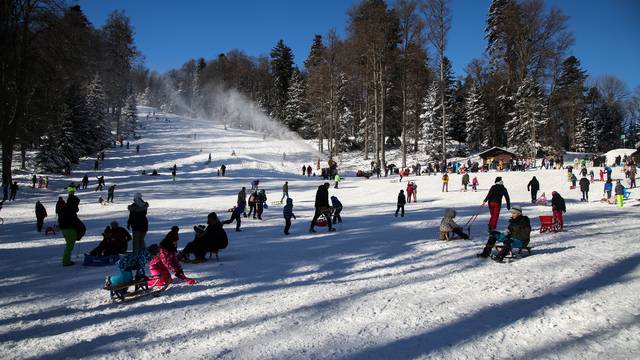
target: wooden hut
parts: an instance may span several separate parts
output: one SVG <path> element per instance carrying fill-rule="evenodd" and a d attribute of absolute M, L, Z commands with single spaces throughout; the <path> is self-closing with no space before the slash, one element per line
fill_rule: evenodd
<path fill-rule="evenodd" d="M 630 155 L 630 156 L 633 160 L 635 164 L 639 164 L 640 162 L 640 149 L 639 147 L 636 151 L 631 154 Z"/>
<path fill-rule="evenodd" d="M 493 147 L 478 154 L 483 160 L 483 164 L 490 165 L 495 162 L 496 163 L 508 164 L 512 161 L 510 160 L 518 158 L 516 154 L 505 149 L 498 147 Z"/>

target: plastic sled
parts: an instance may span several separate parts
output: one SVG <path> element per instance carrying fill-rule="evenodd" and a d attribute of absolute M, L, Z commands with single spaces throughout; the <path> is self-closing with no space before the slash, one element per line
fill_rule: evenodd
<path fill-rule="evenodd" d="M 549 232 L 555 232 L 560 231 L 561 227 L 559 222 L 558 221 L 554 216 L 550 215 L 543 215 L 539 216 L 540 223 L 540 227 L 539 231 L 540 233 Z"/>
<path fill-rule="evenodd" d="M 84 254 L 84 258 L 83 265 L 86 266 L 108 266 L 113 265 L 120 259 L 120 255 L 117 254 L 101 256 L 93 256 L 88 254 Z"/>
<path fill-rule="evenodd" d="M 328 226 L 328 221 L 325 215 L 323 214 L 321 214 L 316 221 L 315 226 L 318 226 L 323 227 Z"/>

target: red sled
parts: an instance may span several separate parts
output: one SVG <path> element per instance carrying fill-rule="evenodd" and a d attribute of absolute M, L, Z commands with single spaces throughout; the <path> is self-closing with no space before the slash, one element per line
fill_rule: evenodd
<path fill-rule="evenodd" d="M 328 221 L 325 215 L 323 214 L 319 216 L 315 223 L 315 226 L 324 227 L 328 226 Z"/>
<path fill-rule="evenodd" d="M 540 217 L 539 215 L 540 225 L 540 233 L 549 232 L 556 232 L 560 230 L 560 224 L 558 220 L 555 216 L 549 215 L 541 215 Z"/>

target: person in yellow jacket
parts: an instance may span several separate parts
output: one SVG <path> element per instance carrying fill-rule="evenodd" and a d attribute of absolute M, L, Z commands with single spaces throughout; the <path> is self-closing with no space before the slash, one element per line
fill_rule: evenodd
<path fill-rule="evenodd" d="M 448 192 L 448 186 L 449 178 L 448 174 L 445 173 L 442 177 L 442 192 Z"/>

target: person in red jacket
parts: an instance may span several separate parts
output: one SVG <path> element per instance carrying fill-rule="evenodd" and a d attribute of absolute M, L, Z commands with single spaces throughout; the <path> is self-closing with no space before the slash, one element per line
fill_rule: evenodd
<path fill-rule="evenodd" d="M 411 203 L 411 200 L 413 192 L 413 183 L 409 181 L 406 190 L 407 194 L 406 199 L 408 203 Z"/>
<path fill-rule="evenodd" d="M 179 229 L 177 226 L 173 226 L 170 231 L 161 242 L 159 248 L 159 252 L 151 261 L 149 265 L 150 269 L 151 278 L 148 282 L 148 286 L 163 286 L 174 282 L 170 273 L 174 273 L 176 277 L 184 280 L 187 284 L 192 285 L 196 283 L 196 280 L 185 276 L 177 257 L 177 243 L 179 239 L 178 233 Z"/>
<path fill-rule="evenodd" d="M 488 226 L 489 230 L 494 230 L 496 229 L 503 197 L 505 198 L 507 208 L 509 211 L 511 207 L 509 195 L 506 189 L 503 184 L 501 177 L 496 177 L 494 185 L 490 188 L 489 192 L 483 201 L 483 205 L 488 203 L 490 214 L 490 220 Z"/>

